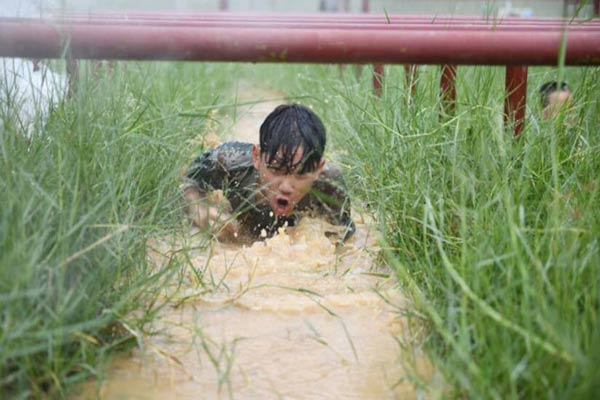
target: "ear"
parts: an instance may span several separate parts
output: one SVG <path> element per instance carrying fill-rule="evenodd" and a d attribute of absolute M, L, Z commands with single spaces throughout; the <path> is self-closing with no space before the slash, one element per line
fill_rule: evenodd
<path fill-rule="evenodd" d="M 252 150 L 252 161 L 255 168 L 256 169 L 258 170 L 261 164 L 260 150 L 256 144 L 254 144 Z"/>

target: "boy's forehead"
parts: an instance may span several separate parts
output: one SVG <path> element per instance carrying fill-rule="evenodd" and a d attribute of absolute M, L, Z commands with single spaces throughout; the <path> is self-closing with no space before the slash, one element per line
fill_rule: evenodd
<path fill-rule="evenodd" d="M 303 147 L 304 146 L 300 145 L 298 147 L 291 149 L 286 155 L 286 151 L 283 146 L 280 146 L 277 150 L 275 154 L 275 159 L 283 159 L 287 154 L 288 158 L 290 154 L 293 154 L 294 158 L 293 156 L 294 161 L 298 161 L 302 159 L 304 151 Z M 263 157 L 269 158 L 269 154 L 267 152 L 263 152 Z"/>
<path fill-rule="evenodd" d="M 567 97 L 571 96 L 571 92 L 567 90 L 559 90 L 551 93 L 551 96 L 558 97 Z"/>
<path fill-rule="evenodd" d="M 572 95 L 569 91 L 561 90 L 560 91 L 556 91 L 551 93 L 548 97 L 549 102 L 563 102 L 571 100 L 572 96 Z"/>
<path fill-rule="evenodd" d="M 282 169 L 290 172 L 303 170 L 305 162 L 303 155 L 303 148 L 300 147 L 293 149 L 287 154 L 283 147 L 280 147 L 277 152 L 273 155 L 266 153 L 262 154 L 263 161 L 269 168 Z"/>

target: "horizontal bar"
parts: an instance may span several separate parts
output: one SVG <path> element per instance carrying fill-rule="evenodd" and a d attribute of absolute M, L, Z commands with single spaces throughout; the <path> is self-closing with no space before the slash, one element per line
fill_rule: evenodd
<path fill-rule="evenodd" d="M 562 36 L 561 32 L 468 31 L 411 31 L 407 30 L 387 31 L 369 31 L 329 29 L 247 28 L 239 29 L 165 26 L 91 25 L 58 25 L 38 20 L 10 21 L 0 21 L 0 57 L 60 58 L 64 56 L 66 43 L 70 43 L 70 55 L 75 58 L 102 59 L 228 61 L 268 62 L 353 63 L 377 63 L 523 65 L 557 65 Z M 566 38 L 566 65 L 600 65 L 600 32 L 570 31 Z"/>
<path fill-rule="evenodd" d="M 491 24 L 536 23 L 565 24 L 598 23 L 599 19 L 569 18 L 543 17 L 530 17 L 526 18 L 516 17 L 493 17 L 438 15 L 434 16 L 402 14 L 369 14 L 337 13 L 273 13 L 205 12 L 183 11 L 110 11 L 72 12 L 56 10 L 48 14 L 52 16 L 76 17 L 97 19 L 101 18 L 122 18 L 126 19 L 147 18 L 173 18 L 211 21 L 212 20 L 257 20 L 280 21 L 313 21 L 317 20 L 338 21 L 371 21 L 389 24 L 405 21 L 417 21 L 431 23 L 482 22 Z"/>
<path fill-rule="evenodd" d="M 264 28 L 317 29 L 355 29 L 378 30 L 398 30 L 402 29 L 417 30 L 489 30 L 498 31 L 502 30 L 519 31 L 560 31 L 564 29 L 571 31 L 577 30 L 588 31 L 600 30 L 600 24 L 576 25 L 529 25 L 525 24 L 519 25 L 464 24 L 445 25 L 439 24 L 419 23 L 389 24 L 345 22 L 333 21 L 329 22 L 311 21 L 255 21 L 251 20 L 243 21 L 216 21 L 171 20 L 165 19 L 85 19 L 72 18 L 66 19 L 57 18 L 48 20 L 49 23 L 104 25 L 110 24 L 135 26 L 140 25 L 165 26 L 196 27 L 218 27 L 241 28 L 249 27 Z"/>

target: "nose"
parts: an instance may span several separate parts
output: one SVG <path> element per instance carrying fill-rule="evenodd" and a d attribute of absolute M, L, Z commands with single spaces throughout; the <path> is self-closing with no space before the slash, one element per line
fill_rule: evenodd
<path fill-rule="evenodd" d="M 279 186 L 279 191 L 284 195 L 288 196 L 292 194 L 294 190 L 293 182 L 292 181 L 289 177 L 284 177 L 286 178 L 283 178 Z"/>

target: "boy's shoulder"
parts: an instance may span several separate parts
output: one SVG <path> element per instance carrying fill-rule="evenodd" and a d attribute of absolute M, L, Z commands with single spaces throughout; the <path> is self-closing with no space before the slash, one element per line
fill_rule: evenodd
<path fill-rule="evenodd" d="M 331 162 L 327 161 L 326 161 L 323 167 L 322 174 L 321 172 L 322 177 L 326 179 L 330 179 L 336 181 L 340 179 L 342 179 L 342 173 L 340 168 L 336 165 Z"/>
<path fill-rule="evenodd" d="M 230 142 L 226 142 L 207 152 L 202 156 L 218 165 L 225 170 L 229 171 L 241 168 L 252 167 L 252 149 L 253 145 L 249 143 L 234 141 Z"/>
<path fill-rule="evenodd" d="M 337 165 L 331 162 L 327 161 L 324 165 L 321 173 L 318 179 L 316 180 L 314 185 L 317 190 L 328 192 L 333 190 L 336 191 L 340 190 L 345 191 L 346 187 L 345 179 L 344 179 L 342 171 Z"/>
<path fill-rule="evenodd" d="M 342 172 L 339 167 L 330 162 L 326 162 L 318 179 L 314 183 L 310 193 L 314 199 L 307 199 L 309 203 L 314 200 L 322 200 L 324 196 L 329 199 L 341 204 L 347 197 L 346 184 Z"/>

